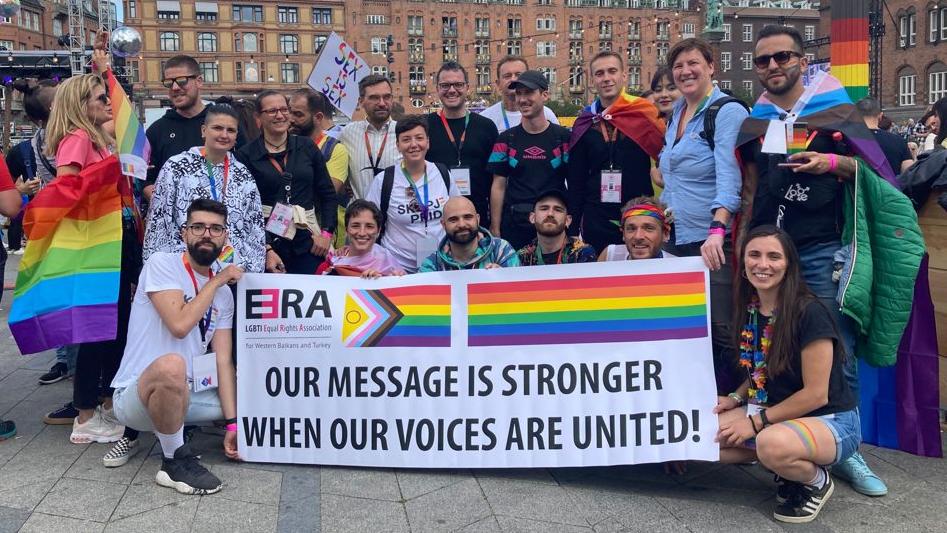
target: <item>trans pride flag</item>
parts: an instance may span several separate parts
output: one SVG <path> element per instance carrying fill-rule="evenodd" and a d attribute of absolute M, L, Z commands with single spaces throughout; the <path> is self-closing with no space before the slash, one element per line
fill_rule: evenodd
<path fill-rule="evenodd" d="M 122 197 L 119 184 L 124 181 L 118 159 L 114 155 L 82 170 L 79 175 L 59 177 L 34 196 L 25 213 L 23 225 L 28 242 L 17 277 L 13 303 L 7 322 L 22 354 L 36 353 L 63 345 L 115 339 L 117 324 L 117 305 L 121 259 L 122 235 Z"/>
<path fill-rule="evenodd" d="M 602 112 L 596 113 L 594 108 L 602 106 L 598 100 L 591 105 L 583 109 L 573 126 L 570 141 L 570 146 L 574 146 L 587 131 L 600 120 L 604 120 L 615 127 L 642 148 L 651 158 L 656 159 L 664 145 L 665 124 L 660 118 L 657 108 L 647 99 L 629 95 L 623 90 L 616 101 Z"/>

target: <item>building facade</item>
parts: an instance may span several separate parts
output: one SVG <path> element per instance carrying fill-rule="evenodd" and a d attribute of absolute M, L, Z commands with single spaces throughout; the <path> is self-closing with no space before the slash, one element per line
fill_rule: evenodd
<path fill-rule="evenodd" d="M 881 87 L 881 101 L 886 114 L 895 121 L 910 118 L 919 119 L 932 104 L 947 95 L 947 2 L 915 0 L 886 0 L 885 32 L 882 42 Z"/>

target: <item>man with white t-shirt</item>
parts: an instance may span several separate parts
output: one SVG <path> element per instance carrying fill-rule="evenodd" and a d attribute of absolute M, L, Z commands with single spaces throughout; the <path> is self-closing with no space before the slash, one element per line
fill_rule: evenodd
<path fill-rule="evenodd" d="M 497 79 L 495 83 L 497 91 L 501 98 L 498 102 L 483 110 L 480 115 L 489 119 L 496 124 L 499 134 L 521 123 L 522 114 L 517 103 L 515 89 L 510 88 L 511 84 L 517 80 L 521 74 L 529 69 L 526 59 L 519 56 L 508 55 L 502 58 L 497 65 Z M 559 124 L 555 113 L 548 107 L 544 106 L 544 114 L 547 120 L 555 124 Z"/>
<path fill-rule="evenodd" d="M 185 227 L 181 231 L 187 249 L 183 254 L 156 252 L 144 263 L 131 310 L 128 341 L 120 367 L 112 383 L 114 412 L 122 424 L 140 431 L 154 431 L 163 452 L 162 465 L 156 476 L 157 483 L 185 494 L 213 494 L 221 489 L 221 481 L 201 465 L 197 456 L 184 441 L 183 424 L 223 420 L 227 423 L 223 446 L 227 458 L 238 459 L 236 432 L 236 378 L 232 355 L 232 322 L 234 303 L 230 288 L 242 275 L 242 269 L 231 264 L 214 276 L 209 267 L 216 261 L 227 238 L 227 208 L 221 203 L 207 199 L 196 199 L 188 207 Z"/>
<path fill-rule="evenodd" d="M 637 197 L 626 203 L 621 212 L 620 225 L 619 230 L 622 235 L 623 244 L 614 244 L 606 246 L 601 252 L 598 258 L 598 262 L 646 259 L 666 258 L 674 256 L 662 250 L 665 243 L 670 239 L 670 225 L 665 213 L 665 207 L 658 201 L 652 197 Z"/>

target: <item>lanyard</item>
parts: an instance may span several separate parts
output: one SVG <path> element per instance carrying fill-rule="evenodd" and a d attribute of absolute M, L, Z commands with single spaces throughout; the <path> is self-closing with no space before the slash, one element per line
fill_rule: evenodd
<path fill-rule="evenodd" d="M 609 146 L 609 169 L 613 171 L 614 155 L 616 143 L 619 133 L 618 127 L 613 125 L 611 135 L 607 134 L 607 129 L 605 124 L 605 120 L 601 120 L 599 125 L 603 138 Z"/>
<path fill-rule="evenodd" d="M 206 344 L 206 336 L 210 323 L 213 305 L 211 305 L 204 316 L 199 321 L 198 325 L 201 336 L 201 341 Z M 192 282 L 196 299 L 199 290 L 195 274 L 190 264 L 187 260 L 186 254 L 182 254 L 182 260 L 185 268 Z M 209 279 L 213 279 L 213 272 L 209 272 Z"/>
<path fill-rule="evenodd" d="M 510 128 L 510 124 L 502 101 L 500 103 L 500 108 L 505 127 L 505 129 L 509 129 Z"/>
<path fill-rule="evenodd" d="M 216 180 L 214 174 L 214 166 L 206 157 L 205 149 L 201 149 L 201 155 L 204 159 L 211 191 L 212 199 L 216 201 L 218 200 L 216 185 Z M 226 200 L 226 193 L 229 177 L 229 158 L 226 154 L 223 163 L 223 170 L 221 194 L 224 201 Z"/>
<path fill-rule="evenodd" d="M 268 159 L 270 163 L 278 173 L 280 178 L 282 178 L 285 182 L 284 187 L 286 203 L 291 205 L 291 182 L 292 176 L 287 174 L 284 170 L 287 164 L 288 158 L 288 146 L 286 152 L 284 152 L 281 165 L 272 154 L 269 154 Z"/>
<path fill-rule="evenodd" d="M 373 160 L 371 152 L 371 145 L 368 133 L 369 124 L 366 124 L 366 128 L 364 132 L 364 138 L 365 146 L 371 169 L 379 169 L 378 165 L 380 164 L 385 146 L 387 141 L 390 130 L 386 123 L 384 136 L 378 151 L 377 155 Z"/>
<path fill-rule="evenodd" d="M 317 148 L 320 148 L 320 144 L 326 136 L 326 134 L 323 130 L 319 135 L 314 141 Z"/>
<path fill-rule="evenodd" d="M 469 110 L 465 115 L 464 129 L 460 137 L 459 144 L 455 139 L 452 131 L 446 118 L 444 111 L 439 112 L 439 116 L 451 143 L 457 149 L 457 160 L 458 168 L 461 164 L 461 153 L 470 119 L 470 115 Z"/>
<path fill-rule="evenodd" d="M 536 257 L 538 265 L 545 265 L 542 252 L 541 247 L 537 241 L 535 252 Z M 569 241 L 567 240 L 563 242 L 563 246 L 560 248 L 555 264 L 562 264 L 562 260 L 563 252 L 566 247 Z"/>
<path fill-rule="evenodd" d="M 423 188 L 424 192 L 423 202 L 416 184 L 410 175 L 407 171 L 403 163 L 401 167 L 404 175 L 411 187 L 418 202 L 420 208 L 422 220 L 423 220 L 426 228 L 428 220 L 429 205 L 428 207 L 429 193 L 427 171 L 425 167 Z"/>

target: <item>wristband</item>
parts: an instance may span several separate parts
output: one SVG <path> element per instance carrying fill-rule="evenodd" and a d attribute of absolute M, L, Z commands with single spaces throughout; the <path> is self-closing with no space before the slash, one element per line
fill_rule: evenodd
<path fill-rule="evenodd" d="M 753 429 L 755 434 L 758 434 L 760 430 L 757 427 L 754 420 L 753 421 L 752 415 L 748 415 L 747 417 L 751 423 L 751 425 Z"/>
<path fill-rule="evenodd" d="M 828 153 L 829 162 L 829 166 L 828 171 L 830 172 L 834 171 L 837 167 L 838 161 L 838 157 L 835 153 L 830 153 L 829 155 Z"/>
<path fill-rule="evenodd" d="M 744 400 L 742 396 L 738 393 L 737 392 L 733 392 L 728 395 L 728 397 L 737 401 L 738 405 L 742 405 L 744 404 Z"/>
<path fill-rule="evenodd" d="M 726 228 L 712 227 L 708 229 L 708 235 L 716 235 L 725 236 L 726 234 Z"/>
<path fill-rule="evenodd" d="M 332 234 L 325 230 L 322 230 L 321 234 L 322 236 L 331 240 L 333 236 Z"/>
<path fill-rule="evenodd" d="M 230 423 L 225 426 L 226 431 L 228 432 L 232 432 L 236 433 L 237 431 L 237 424 L 235 423 Z"/>
<path fill-rule="evenodd" d="M 761 417 L 762 427 L 765 428 L 769 426 L 772 425 L 768 418 L 766 414 L 766 410 L 764 409 L 759 411 L 760 419 Z"/>
<path fill-rule="evenodd" d="M 226 424 L 236 424 L 237 422 L 237 418 L 235 417 L 233 418 L 229 418 L 224 420 L 223 422 Z"/>

